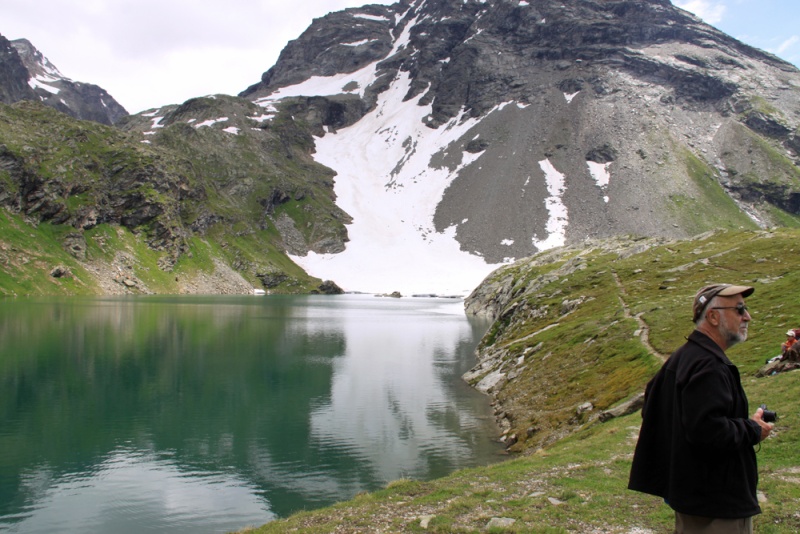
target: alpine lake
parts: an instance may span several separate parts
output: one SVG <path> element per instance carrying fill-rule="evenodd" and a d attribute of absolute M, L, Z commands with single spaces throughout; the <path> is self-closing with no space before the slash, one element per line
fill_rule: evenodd
<path fill-rule="evenodd" d="M 24 298 L 0 300 L 0 532 L 51 533 L 229 532 L 269 522 L 299 510 L 326 506 L 401 478 L 428 479 L 441 477 L 461 468 L 492 463 L 504 457 L 487 397 L 470 388 L 460 376 L 475 364 L 474 349 L 490 323 L 465 316 L 461 299 L 425 298 L 380 298 L 370 295 L 333 296 L 180 296 Z"/>

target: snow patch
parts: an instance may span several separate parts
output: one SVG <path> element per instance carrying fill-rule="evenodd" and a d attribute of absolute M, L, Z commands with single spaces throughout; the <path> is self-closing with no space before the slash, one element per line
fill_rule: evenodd
<path fill-rule="evenodd" d="M 540 240 L 535 235 L 531 242 L 539 250 L 545 250 L 565 245 L 566 239 L 566 229 L 568 225 L 568 214 L 566 206 L 563 202 L 563 195 L 566 181 L 564 175 L 557 171 L 547 158 L 538 163 L 545 175 L 549 197 L 545 199 L 545 204 L 549 214 L 546 228 L 548 235 L 546 239 Z"/>
<path fill-rule="evenodd" d="M 151 117 L 152 121 L 151 130 L 143 133 L 146 135 L 151 135 L 155 134 L 155 129 L 165 127 L 160 122 L 165 116 L 153 116 L 154 114 L 149 115 L 144 115 Z"/>
<path fill-rule="evenodd" d="M 606 194 L 610 180 L 609 166 L 611 165 L 611 162 L 603 163 L 599 163 L 591 161 L 586 161 L 591 175 L 604 194 L 604 200 L 607 204 L 609 202 L 609 198 Z"/>
<path fill-rule="evenodd" d="M 391 57 L 400 50 L 410 43 L 411 31 L 412 29 L 418 22 L 419 17 L 417 16 L 406 25 L 403 30 L 401 34 L 397 39 L 394 44 L 392 51 L 386 57 Z"/>
<path fill-rule="evenodd" d="M 239 128 L 235 127 L 228 127 L 223 129 L 224 132 L 229 133 L 236 135 L 238 135 L 239 131 L 240 131 Z"/>
<path fill-rule="evenodd" d="M 508 246 L 510 246 L 514 244 L 514 240 L 512 239 L 505 239 L 501 241 L 501 245 Z"/>
<path fill-rule="evenodd" d="M 456 169 L 431 167 L 431 157 L 437 152 L 465 135 L 479 120 L 462 115 L 437 129 L 427 128 L 422 120 L 431 113 L 432 105 L 420 106 L 417 99 L 402 102 L 410 87 L 409 73 L 401 73 L 380 97 L 375 110 L 353 125 L 316 139 L 316 161 L 337 171 L 334 190 L 338 205 L 354 218 L 348 229 L 349 240 L 344 251 L 338 254 L 310 253 L 305 257 L 292 256 L 293 260 L 313 276 L 333 280 L 346 290 L 376 293 L 399 291 L 405 295 L 423 293 L 467 295 L 493 270 L 502 264 L 489 264 L 481 257 L 464 252 L 456 239 L 456 224 L 438 233 L 433 223 L 434 212 L 446 189 L 461 169 L 478 159 L 480 154 L 462 153 L 462 161 Z"/>
<path fill-rule="evenodd" d="M 570 94 L 564 93 L 564 96 L 567 102 L 567 103 L 571 103 L 572 100 L 578 95 L 580 91 L 577 91 L 577 92 Z"/>
<path fill-rule="evenodd" d="M 358 13 L 353 15 L 354 18 L 359 18 L 367 20 L 386 22 L 390 22 L 390 19 L 385 17 L 380 16 L 376 16 L 367 14 Z"/>
<path fill-rule="evenodd" d="M 255 103 L 259 104 L 259 105 L 264 108 L 264 113 L 261 115 L 249 117 L 248 118 L 259 123 L 266 120 L 270 120 L 275 117 L 278 113 L 278 109 L 274 104 L 274 100 L 268 99 L 261 99 Z"/>
<path fill-rule="evenodd" d="M 52 79 L 39 77 L 29 78 L 28 83 L 31 88 L 35 90 L 35 89 L 40 88 L 52 94 L 58 94 L 61 90 L 46 84 L 44 80 L 52 82 L 53 81 L 57 81 Z"/>
<path fill-rule="evenodd" d="M 355 47 L 371 42 L 372 40 L 365 39 L 360 41 L 348 43 L 340 43 L 344 46 Z"/>
<path fill-rule="evenodd" d="M 276 113 L 266 113 L 260 116 L 248 117 L 249 119 L 260 123 L 261 122 L 267 120 L 271 120 L 274 116 L 275 118 Z"/>
<path fill-rule="evenodd" d="M 264 107 L 274 106 L 275 101 L 286 97 L 307 96 L 328 96 L 340 94 L 347 92 L 355 92 L 363 97 L 363 92 L 375 79 L 375 65 L 371 64 L 353 73 L 343 73 L 328 77 L 316 76 L 296 85 L 278 89 L 278 90 L 266 97 L 258 99 L 254 102 Z M 344 87 L 354 83 L 358 87 L 358 91 L 344 91 Z"/>
<path fill-rule="evenodd" d="M 483 33 L 484 29 L 483 28 L 479 28 L 477 32 L 472 35 L 465 40 L 464 43 L 466 43 L 470 41 L 476 37 Z"/>
<path fill-rule="evenodd" d="M 194 125 L 195 128 L 198 129 L 202 127 L 208 127 L 212 126 L 217 123 L 224 122 L 228 121 L 228 117 L 220 117 L 222 118 L 214 119 L 210 119 Z"/>

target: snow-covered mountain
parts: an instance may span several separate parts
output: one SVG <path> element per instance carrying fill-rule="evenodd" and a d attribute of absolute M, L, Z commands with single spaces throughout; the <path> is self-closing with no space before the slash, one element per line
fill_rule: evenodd
<path fill-rule="evenodd" d="M 665 0 L 405 0 L 393 5 L 353 8 L 318 19 L 296 40 L 289 43 L 262 81 L 240 94 L 266 108 L 305 100 L 308 122 L 319 122 L 315 159 L 335 170 L 337 204 L 352 217 L 346 249 L 341 253 L 296 255 L 293 259 L 315 276 L 334 280 L 347 290 L 455 293 L 470 291 L 497 265 L 552 247 L 620 234 L 684 237 L 715 228 L 768 227 L 800 212 L 800 137 L 800 71 L 780 59 L 736 41 Z"/>
<path fill-rule="evenodd" d="M 21 100 L 39 100 L 48 105 L 78 119 L 91 120 L 105 124 L 114 124 L 121 118 L 127 115 L 127 111 L 103 89 L 93 84 L 76 82 L 66 77 L 26 39 L 10 41 L 0 36 L 0 102 L 9 104 Z"/>

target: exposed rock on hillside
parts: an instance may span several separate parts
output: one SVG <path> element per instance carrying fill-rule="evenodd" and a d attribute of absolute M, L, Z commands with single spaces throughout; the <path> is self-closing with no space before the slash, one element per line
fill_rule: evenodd
<path fill-rule="evenodd" d="M 179 106 L 170 106 L 129 117 L 119 124 L 124 130 L 137 133 L 143 142 L 168 149 L 191 163 L 194 170 L 206 179 L 211 191 L 190 217 L 191 230 L 204 236 L 222 225 L 247 224 L 246 233 L 273 228 L 280 234 L 284 251 L 294 254 L 305 254 L 309 252 L 333 253 L 342 251 L 348 238 L 345 225 L 351 218 L 334 204 L 333 171 L 313 162 L 311 155 L 313 148 L 312 131 L 322 128 L 319 117 L 332 115 L 327 99 L 289 101 L 280 109 L 266 110 L 244 99 L 219 95 L 214 97 L 192 99 Z"/>
<path fill-rule="evenodd" d="M 181 228 L 180 199 L 203 200 L 203 191 L 191 187 L 193 175 L 170 167 L 157 153 L 126 143 L 124 135 L 114 130 L 97 128 L 87 123 L 65 120 L 58 114 L 34 102 L 22 102 L 11 108 L 6 108 L 4 115 L 10 127 L 0 141 L 0 166 L 8 176 L 0 191 L 0 203 L 31 218 L 59 225 L 67 225 L 79 230 L 86 230 L 100 224 L 113 224 L 145 232 L 148 244 L 156 250 L 169 251 L 175 258 L 184 251 L 186 232 Z M 47 131 L 46 142 L 39 136 L 41 131 Z M 75 241 L 74 234 L 70 234 L 71 241 Z"/>
<path fill-rule="evenodd" d="M 173 292 L 250 293 L 254 284 L 282 292 L 307 292 L 320 285 L 287 260 L 277 220 L 295 228 L 293 246 L 301 250 L 337 250 L 343 246 L 347 216 L 333 204 L 331 171 L 313 162 L 309 155 L 310 133 L 288 117 L 265 126 L 245 113 L 263 111 L 247 101 L 231 97 L 192 100 L 159 117 L 133 116 L 124 124 L 129 131 L 73 119 L 32 100 L 8 106 L 0 105 L 0 117 L 7 126 L 0 131 L 0 205 L 35 225 L 47 223 L 61 240 L 60 248 L 97 280 L 84 280 L 71 290 L 90 291 L 95 284 L 102 292 Z M 119 253 L 132 260 L 121 265 L 114 259 Z M 131 235 L 147 247 L 141 248 L 126 239 Z M 23 270 L 30 262 L 15 264 L 15 270 Z M 176 268 L 181 276 L 166 276 Z"/>
<path fill-rule="evenodd" d="M 32 88 L 28 85 L 29 74 L 16 49 L 5 37 L 0 36 L 0 102 L 9 104 L 24 99 L 32 100 L 37 98 L 35 93 Z"/>

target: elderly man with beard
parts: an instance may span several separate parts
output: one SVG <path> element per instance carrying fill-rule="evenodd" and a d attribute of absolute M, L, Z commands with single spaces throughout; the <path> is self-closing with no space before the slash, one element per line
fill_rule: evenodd
<path fill-rule="evenodd" d="M 726 357 L 725 350 L 746 339 L 751 317 L 743 300 L 754 292 L 754 288 L 727 284 L 716 284 L 701 288 L 694 297 L 693 310 L 694 329 L 684 345 L 674 352 L 646 388 L 642 425 L 630 473 L 629 489 L 659 496 L 675 511 L 675 533 L 752 533 L 752 516 L 761 512 L 756 495 L 758 476 L 754 447 L 771 433 L 773 425 L 763 421 L 760 407 L 750 419 L 748 404 L 737 367 Z"/>

